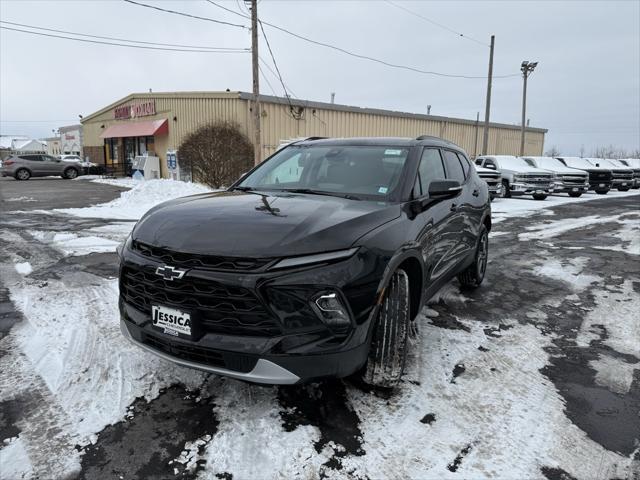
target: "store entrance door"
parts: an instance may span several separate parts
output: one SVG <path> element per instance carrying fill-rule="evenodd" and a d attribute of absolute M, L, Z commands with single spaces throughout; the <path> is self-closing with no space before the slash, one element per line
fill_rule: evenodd
<path fill-rule="evenodd" d="M 136 141 L 135 137 L 125 137 L 124 140 L 125 165 L 125 175 L 131 175 L 133 161 L 136 155 Z"/>

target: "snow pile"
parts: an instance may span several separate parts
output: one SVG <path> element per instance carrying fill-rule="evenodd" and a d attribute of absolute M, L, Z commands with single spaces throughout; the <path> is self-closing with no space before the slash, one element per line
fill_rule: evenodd
<path fill-rule="evenodd" d="M 119 198 L 107 203 L 89 207 L 81 208 L 55 209 L 55 212 L 64 213 L 80 217 L 95 218 L 128 219 L 134 220 L 139 218 L 147 211 L 156 205 L 169 200 L 190 195 L 211 192 L 210 188 L 199 184 L 165 179 L 158 179 L 135 183 L 131 189 L 122 193 Z"/>
<path fill-rule="evenodd" d="M 73 233 L 57 233 L 49 231 L 30 231 L 29 233 L 35 238 L 43 243 L 47 243 L 60 250 L 67 255 L 83 255 L 91 253 L 115 252 L 119 242 L 105 238 L 94 236 L 79 236 Z"/>
<path fill-rule="evenodd" d="M 31 264 L 28 262 L 23 262 L 21 263 L 17 263 L 14 265 L 17 272 L 22 275 L 29 275 L 33 270 Z"/>

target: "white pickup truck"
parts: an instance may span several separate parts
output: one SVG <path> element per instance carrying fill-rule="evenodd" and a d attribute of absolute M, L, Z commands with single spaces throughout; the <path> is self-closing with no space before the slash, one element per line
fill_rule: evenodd
<path fill-rule="evenodd" d="M 481 156 L 476 159 L 475 163 L 479 166 L 501 172 L 502 176 L 502 196 L 506 198 L 517 195 L 532 195 L 535 200 L 543 200 L 554 191 L 554 187 L 555 175 L 548 171 L 533 167 L 522 158 L 513 156 L 501 155 L 490 155 L 488 156 Z"/>
<path fill-rule="evenodd" d="M 555 158 L 539 156 L 525 156 L 524 158 L 531 166 L 545 170 L 555 174 L 554 193 L 567 193 L 572 197 L 579 197 L 589 189 L 589 172 L 568 167 Z"/>

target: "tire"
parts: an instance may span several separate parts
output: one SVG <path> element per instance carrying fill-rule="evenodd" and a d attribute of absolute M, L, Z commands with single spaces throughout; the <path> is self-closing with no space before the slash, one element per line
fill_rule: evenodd
<path fill-rule="evenodd" d="M 547 198 L 547 194 L 533 194 L 533 199 L 536 200 L 545 200 Z"/>
<path fill-rule="evenodd" d="M 607 194 L 609 190 L 595 190 L 596 194 L 605 195 Z"/>
<path fill-rule="evenodd" d="M 572 197 L 576 198 L 581 196 L 582 194 L 582 192 L 568 192 L 569 196 Z"/>
<path fill-rule="evenodd" d="M 509 182 L 506 180 L 502 180 L 502 183 L 503 187 L 501 191 L 501 198 L 511 198 L 511 195 L 509 186 Z"/>
<path fill-rule="evenodd" d="M 368 361 L 363 373 L 363 381 L 372 386 L 380 388 L 392 388 L 399 382 L 404 371 L 408 346 L 408 337 L 411 329 L 409 286 L 409 278 L 404 270 L 398 269 L 393 275 L 385 290 L 384 298 L 379 308 L 375 322 L 373 336 L 369 352 Z"/>
<path fill-rule="evenodd" d="M 23 181 L 28 180 L 31 176 L 31 172 L 25 168 L 20 168 L 15 172 L 15 176 L 16 180 Z"/>
<path fill-rule="evenodd" d="M 618 191 L 625 192 L 631 189 L 629 188 L 631 187 L 618 187 Z"/>
<path fill-rule="evenodd" d="M 78 177 L 78 170 L 73 167 L 72 167 L 65 169 L 62 177 L 66 179 L 74 179 Z"/>
<path fill-rule="evenodd" d="M 474 289 L 480 286 L 485 276 L 488 257 L 488 246 L 489 246 L 487 229 L 483 226 L 481 230 L 477 245 L 473 263 L 462 272 L 457 277 L 461 285 L 465 288 Z"/>

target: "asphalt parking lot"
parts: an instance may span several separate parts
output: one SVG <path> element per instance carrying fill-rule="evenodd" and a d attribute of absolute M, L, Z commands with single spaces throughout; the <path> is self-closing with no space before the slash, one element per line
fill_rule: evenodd
<path fill-rule="evenodd" d="M 419 315 L 405 380 L 393 394 L 371 391 L 352 379 L 292 387 L 261 387 L 177 367 L 128 345 L 120 335 L 117 314 L 116 255 L 108 247 L 126 234 L 131 222 L 81 218 L 39 210 L 83 206 L 115 199 L 123 189 L 107 185 L 46 178 L 20 182 L 0 178 L 0 466 L 18 478 L 142 479 L 147 478 L 590 478 L 640 478 L 640 196 L 624 196 L 556 206 L 531 215 L 506 218 L 495 225 L 490 238 L 490 259 L 486 281 L 476 292 L 461 291 L 455 281 L 446 286 Z"/>

